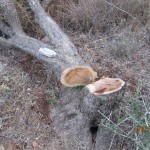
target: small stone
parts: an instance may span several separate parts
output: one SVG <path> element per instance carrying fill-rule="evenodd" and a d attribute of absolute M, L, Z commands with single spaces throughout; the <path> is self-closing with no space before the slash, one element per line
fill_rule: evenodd
<path fill-rule="evenodd" d="M 8 145 L 8 146 L 7 150 L 17 150 L 17 147 L 14 141 L 10 141 Z"/>
<path fill-rule="evenodd" d="M 32 91 L 31 88 L 27 88 L 27 91 Z"/>

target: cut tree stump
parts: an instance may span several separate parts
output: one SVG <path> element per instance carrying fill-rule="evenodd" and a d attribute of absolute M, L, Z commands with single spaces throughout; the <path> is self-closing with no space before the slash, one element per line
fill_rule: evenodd
<path fill-rule="evenodd" d="M 111 140 L 112 136 L 112 132 L 106 129 L 100 124 L 103 117 L 99 112 L 99 111 L 108 116 L 112 112 L 119 106 L 119 102 L 122 101 L 124 93 L 124 89 L 121 90 L 115 93 L 103 96 L 97 96 L 90 94 L 88 90 L 84 89 L 80 91 L 73 88 L 68 88 L 64 87 L 60 100 L 63 105 L 54 107 L 51 113 L 52 113 L 53 125 L 56 132 L 60 138 L 64 146 L 64 150 L 108 150 Z M 49 45 L 41 41 L 31 37 L 27 36 L 23 30 L 15 7 L 15 0 L 0 0 L 0 7 L 3 13 L 3 15 L 7 17 L 9 26 L 6 24 L 3 19 L 0 19 L 0 29 L 4 36 L 0 38 L 0 49 L 7 50 L 13 49 L 20 50 L 33 56 L 37 59 L 43 63 L 48 70 L 53 71 L 58 80 L 60 80 L 60 76 L 63 71 L 69 67 L 81 65 L 85 65 L 88 66 L 79 55 L 77 50 L 74 45 L 69 39 L 66 34 L 62 31 L 54 20 L 49 16 L 46 13 L 38 0 L 27 0 L 35 16 L 35 20 L 43 30 L 50 41 L 52 45 Z M 42 53 L 43 48 L 47 50 L 48 54 Z"/>

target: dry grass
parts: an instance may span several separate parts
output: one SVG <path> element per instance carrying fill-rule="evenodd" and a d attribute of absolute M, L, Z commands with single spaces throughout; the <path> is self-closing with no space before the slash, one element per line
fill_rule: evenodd
<path fill-rule="evenodd" d="M 30 36 L 38 39 L 44 37 L 44 33 L 41 28 L 40 28 L 38 24 L 36 24 L 34 20 L 34 16 L 30 8 L 30 7 L 26 1 L 22 0 L 17 0 L 16 5 L 18 12 L 19 17 L 23 28 L 26 33 Z"/>
<path fill-rule="evenodd" d="M 55 1 L 53 0 L 49 5 L 46 10 L 50 16 L 52 16 L 56 21 L 58 23 L 63 27 L 66 29 L 87 33 L 87 32 L 96 33 L 109 31 L 110 28 L 118 26 L 122 26 L 124 27 L 129 25 L 133 25 L 134 27 L 135 28 L 144 25 L 148 22 L 149 18 L 149 9 L 150 5 L 148 0 L 143 1 L 139 0 L 130 0 L 132 1 L 124 0 L 113 0 L 110 2 L 105 1 L 107 0 L 67 0 L 61 1 L 63 0 L 57 0 Z M 28 35 L 36 38 L 40 38 L 40 39 L 44 37 L 44 33 L 40 27 L 36 24 L 34 20 L 34 16 L 28 4 L 25 0 L 17 0 L 16 4 L 18 11 L 19 17 L 21 21 L 24 30 Z"/>
<path fill-rule="evenodd" d="M 148 0 L 144 1 L 132 0 L 133 1 L 124 0 L 126 1 L 114 0 L 112 2 L 108 3 L 104 0 L 68 0 L 60 1 L 62 0 L 58 0 L 56 1 L 55 1 L 49 6 L 48 13 L 54 17 L 57 22 L 58 22 L 65 27 L 63 28 L 71 29 L 77 31 L 88 32 L 92 31 L 95 32 L 99 31 L 103 32 L 108 30 L 111 27 L 117 26 L 122 23 L 126 25 L 136 22 L 136 24 L 146 24 L 148 20 L 149 16 L 149 4 Z"/>
<path fill-rule="evenodd" d="M 112 112 L 109 117 L 105 116 L 104 114 L 99 111 L 100 114 L 105 118 L 103 122 L 102 121 L 102 125 L 113 132 L 114 132 L 114 136 L 112 139 L 111 144 L 109 150 L 110 150 L 117 135 L 121 136 L 119 137 L 124 137 L 124 139 L 129 139 L 135 143 L 135 149 L 138 150 L 149 150 L 150 148 L 150 142 L 149 144 L 150 136 L 150 116 L 149 107 L 150 107 L 149 103 L 147 99 L 141 98 L 140 87 L 137 87 L 136 92 L 134 93 L 130 93 L 129 102 L 125 107 L 124 104 L 120 107 L 120 113 L 117 114 L 117 120 L 118 121 L 114 122 L 111 120 Z M 122 116 L 123 112 L 125 114 Z"/>
<path fill-rule="evenodd" d="M 20 149 L 33 149 L 32 142 L 36 141 L 42 147 L 46 148 L 52 146 L 51 138 L 55 141 L 55 134 L 51 126 L 51 113 L 50 113 L 52 105 L 54 101 L 56 102 L 57 97 L 55 96 L 56 90 L 55 79 L 53 75 L 46 76 L 46 72 L 42 64 L 30 56 L 25 54 L 12 52 L 11 54 L 1 53 L 0 60 L 3 55 L 5 61 L 5 59 L 10 61 L 6 61 L 7 65 L 3 71 L 0 75 L 0 147 L 8 147 L 8 142 L 13 142 L 17 148 L 13 150 Z M 53 82 L 52 84 L 48 81 L 52 80 Z M 55 92 L 49 92 L 55 89 Z M 6 59 L 5 54 L 8 55 Z"/>
<path fill-rule="evenodd" d="M 57 0 L 55 1 L 53 0 L 46 9 L 49 15 L 53 17 L 56 21 L 58 23 L 63 27 L 66 29 L 87 33 L 88 32 L 94 33 L 94 34 L 98 32 L 109 32 L 109 29 L 113 27 L 120 26 L 124 27 L 127 26 L 131 25 L 135 28 L 141 27 L 141 26 L 146 24 L 148 22 L 149 18 L 149 14 L 150 4 L 149 0 L 141 1 L 143 0 L 130 0 L 132 1 L 124 0 L 113 0 L 110 2 L 105 1 L 107 0 L 67 0 L 61 1 L 63 0 Z M 17 0 L 16 3 L 17 8 L 19 16 L 20 19 L 24 30 L 29 36 L 39 39 L 43 38 L 45 35 L 41 28 L 36 24 L 34 20 L 34 16 L 28 4 L 25 0 Z M 3 15 L 0 11 L 0 15 L 7 23 L 7 18 L 3 16 Z"/>

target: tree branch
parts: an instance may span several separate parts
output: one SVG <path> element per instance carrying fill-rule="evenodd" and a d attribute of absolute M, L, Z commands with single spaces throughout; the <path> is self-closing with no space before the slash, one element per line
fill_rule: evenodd
<path fill-rule="evenodd" d="M 1 32 L 2 32 L 6 35 L 10 37 L 13 36 L 13 32 L 11 28 L 6 25 L 0 17 L 0 28 Z"/>
<path fill-rule="evenodd" d="M 64 33 L 53 19 L 49 16 L 46 13 L 41 6 L 38 0 L 28 0 L 29 4 L 35 15 L 35 17 L 37 22 L 44 31 L 49 38 L 53 45 L 54 44 L 59 50 L 63 51 L 62 50 L 66 53 L 66 52 L 70 54 L 73 57 L 76 53 L 76 55 L 78 54 L 76 49 L 74 45 L 73 44 Z"/>
<path fill-rule="evenodd" d="M 4 13 L 7 17 L 9 24 L 13 30 L 14 34 L 24 34 L 20 21 L 18 16 L 17 11 L 15 7 L 15 0 L 0 0 L 0 7 Z"/>
<path fill-rule="evenodd" d="M 54 72 L 57 78 L 60 79 L 60 75 L 64 69 L 68 68 L 71 65 L 80 65 L 80 60 L 76 59 L 79 61 L 74 61 L 73 58 L 67 59 L 66 59 L 65 55 L 63 55 L 60 53 L 56 53 L 56 56 L 46 56 L 45 53 L 42 53 L 41 49 L 45 49 L 45 48 L 51 52 L 55 52 L 55 50 L 53 48 L 46 44 L 38 40 L 25 35 L 16 35 L 8 39 L 0 38 L 0 48 L 3 49 L 8 49 L 12 48 L 19 49 L 25 52 L 26 53 L 30 54 L 39 60 L 43 62 L 43 63 L 48 69 L 52 69 Z"/>
<path fill-rule="evenodd" d="M 36 39 L 29 37 L 24 34 L 14 5 L 14 0 L 13 1 L 9 0 L 2 0 L 1 2 L 0 0 L 0 4 L 1 8 L 3 5 L 3 10 L 4 10 L 9 22 L 15 33 L 15 36 L 13 36 L 9 39 L 4 41 L 5 40 L 1 40 L 1 42 L 7 43 L 13 47 L 21 49 L 21 50 L 34 56 L 41 61 L 46 63 L 49 68 L 53 69 L 56 74 L 57 78 L 58 76 L 60 77 L 61 72 L 65 69 L 71 66 L 74 66 L 84 64 L 84 62 L 79 56 L 75 47 L 65 34 L 64 34 L 58 26 L 45 12 L 41 6 L 38 0 L 28 0 L 32 8 L 36 15 L 39 20 L 38 21 L 39 24 L 45 32 L 50 38 L 55 47 L 55 52 L 57 53 L 56 57 L 51 58 L 51 59 L 41 54 L 39 50 L 45 48 L 51 49 L 51 47 Z M 3 48 L 5 47 L 0 46 Z M 76 61 L 74 59 L 75 57 Z"/>

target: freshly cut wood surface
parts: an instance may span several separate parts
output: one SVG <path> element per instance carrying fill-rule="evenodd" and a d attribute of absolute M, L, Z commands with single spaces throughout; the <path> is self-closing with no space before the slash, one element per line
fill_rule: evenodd
<path fill-rule="evenodd" d="M 104 77 L 98 81 L 95 82 L 91 84 L 87 85 L 87 87 L 91 93 L 99 95 L 98 94 L 106 95 L 104 94 L 109 94 L 115 92 L 119 90 L 124 86 L 125 82 L 122 80 L 118 78 L 112 78 Z"/>
<path fill-rule="evenodd" d="M 86 85 L 94 81 L 95 78 L 97 78 L 97 74 L 96 72 L 92 70 L 93 69 L 87 66 L 78 66 L 76 67 L 71 67 L 67 69 L 62 73 L 61 78 L 61 83 L 66 86 L 71 87 L 83 85 Z"/>

